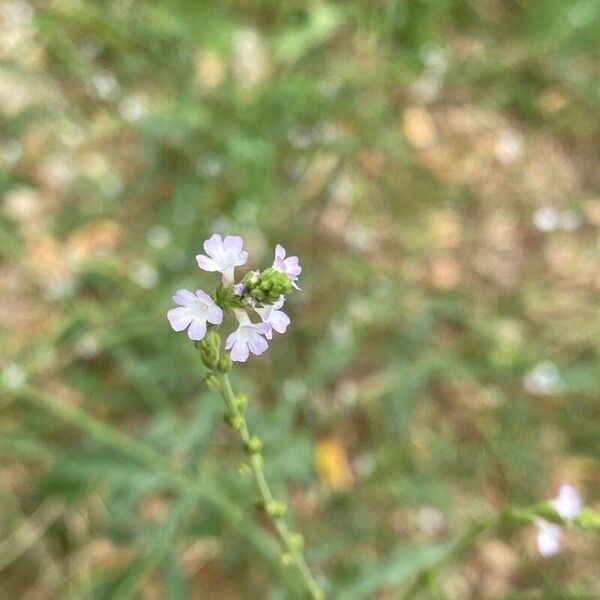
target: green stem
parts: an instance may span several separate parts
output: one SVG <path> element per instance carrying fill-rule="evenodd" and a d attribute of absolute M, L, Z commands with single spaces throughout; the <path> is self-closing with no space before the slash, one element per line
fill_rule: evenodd
<path fill-rule="evenodd" d="M 436 571 L 444 565 L 450 562 L 462 554 L 475 544 L 480 535 L 505 521 L 508 515 L 506 511 L 503 511 L 498 514 L 472 526 L 468 531 L 454 542 L 449 548 L 447 552 L 431 565 L 419 572 L 412 586 L 402 596 L 403 600 L 410 600 L 418 595 L 422 589 L 428 586 L 431 582 Z"/>
<path fill-rule="evenodd" d="M 215 373 L 219 381 L 219 388 L 226 405 L 232 425 L 239 433 L 243 446 L 249 453 L 249 460 L 253 476 L 260 495 L 261 504 L 272 519 L 286 552 L 295 564 L 310 595 L 313 600 L 322 600 L 324 595 L 311 573 L 303 554 L 298 543 L 295 543 L 294 537 L 282 516 L 269 509 L 276 504 L 276 502 L 264 474 L 262 454 L 258 451 L 250 451 L 252 437 L 249 430 L 243 411 L 238 407 L 232 387 L 227 374 L 221 373 Z"/>

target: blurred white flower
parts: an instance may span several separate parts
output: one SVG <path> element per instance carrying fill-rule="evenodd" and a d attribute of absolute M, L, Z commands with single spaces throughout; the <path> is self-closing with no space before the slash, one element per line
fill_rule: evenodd
<path fill-rule="evenodd" d="M 91 98 L 109 101 L 114 100 L 120 95 L 120 86 L 115 76 L 111 72 L 104 70 L 93 76 L 88 82 L 86 86 L 87 93 Z"/>
<path fill-rule="evenodd" d="M 555 208 L 549 206 L 545 206 L 536 210 L 533 216 L 533 222 L 536 228 L 541 231 L 548 232 L 556 230 L 559 226 L 560 222 L 560 216 L 558 212 Z"/>
<path fill-rule="evenodd" d="M 426 505 L 421 507 L 420 507 L 417 513 L 417 524 L 422 531 L 429 536 L 435 536 L 439 534 L 444 530 L 446 523 L 443 513 L 438 508 Z"/>
<path fill-rule="evenodd" d="M 146 235 L 146 240 L 149 245 L 153 248 L 157 250 L 161 250 L 166 248 L 170 244 L 171 240 L 171 233 L 167 228 L 163 226 L 158 225 L 149 229 Z"/>
<path fill-rule="evenodd" d="M 86 333 L 74 343 L 74 348 L 75 354 L 79 357 L 88 360 L 92 359 L 98 355 L 100 347 L 97 337 L 90 333 Z"/>
<path fill-rule="evenodd" d="M 206 177 L 216 177 L 220 175 L 222 171 L 222 164 L 220 160 L 217 156 L 208 154 L 199 159 L 196 165 L 196 170 L 197 174 Z"/>
<path fill-rule="evenodd" d="M 23 0 L 12 0 L 4 3 L 4 9 L 9 26 L 10 25 L 14 27 L 25 27 L 31 23 L 34 15 L 34 11 L 31 5 L 27 2 Z"/>
<path fill-rule="evenodd" d="M 429 71 L 444 75 L 448 67 L 448 62 L 444 50 L 439 45 L 429 42 L 422 45 L 419 49 L 419 56 Z"/>
<path fill-rule="evenodd" d="M 26 381 L 26 374 L 23 368 L 13 362 L 8 364 L 3 370 L 1 374 L 3 384 L 10 389 L 17 389 L 23 386 Z"/>
<path fill-rule="evenodd" d="M 269 70 L 268 57 L 261 35 L 255 29 L 245 28 L 240 30 L 234 35 L 233 46 L 233 68 L 236 79 L 246 88 L 253 88 L 266 78 Z"/>
<path fill-rule="evenodd" d="M 144 289 L 149 289 L 156 286 L 159 280 L 159 274 L 157 269 L 149 263 L 145 262 L 140 262 L 130 271 L 129 276 L 138 286 Z"/>
<path fill-rule="evenodd" d="M 349 247 L 358 252 L 368 252 L 374 250 L 377 244 L 377 237 L 375 231 L 359 223 L 351 223 L 344 229 L 344 240 Z"/>
<path fill-rule="evenodd" d="M 537 522 L 538 531 L 537 536 L 537 544 L 540 554 L 545 557 L 556 555 L 560 550 L 560 543 L 562 538 L 563 532 L 562 528 L 558 525 L 539 518 Z"/>
<path fill-rule="evenodd" d="M 334 344 L 339 347 L 344 348 L 351 346 L 354 342 L 354 334 L 352 326 L 349 320 L 337 317 L 330 322 L 329 328 Z"/>
<path fill-rule="evenodd" d="M 354 186 L 351 178 L 347 173 L 343 173 L 329 184 L 329 192 L 331 201 L 340 204 L 347 205 L 352 203 L 353 198 Z"/>
<path fill-rule="evenodd" d="M 513 131 L 506 130 L 501 132 L 496 141 L 494 148 L 494 152 L 497 159 L 504 164 L 512 164 L 522 156 L 523 148 L 523 138 L 521 134 Z"/>
<path fill-rule="evenodd" d="M 562 380 L 558 369 L 555 364 L 549 361 L 545 361 L 538 364 L 524 377 L 523 384 L 525 389 L 529 394 L 536 395 L 551 395 L 559 393 L 563 388 Z"/>
<path fill-rule="evenodd" d="M 41 199 L 39 194 L 36 190 L 23 186 L 21 186 L 8 191 L 4 199 L 4 207 L 3 211 L 6 216 L 17 221 L 25 221 L 35 216 L 39 211 L 41 204 Z"/>
<path fill-rule="evenodd" d="M 563 519 L 570 520 L 574 519 L 579 513 L 583 505 L 581 497 L 577 489 L 572 486 L 564 483 L 560 488 L 557 497 L 552 500 L 552 504 L 557 512 Z"/>
<path fill-rule="evenodd" d="M 119 111 L 122 117 L 127 121 L 133 123 L 138 121 L 147 113 L 147 107 L 146 103 L 141 97 L 131 95 L 125 98 L 119 103 Z"/>
<path fill-rule="evenodd" d="M 359 393 L 359 388 L 356 382 L 351 379 L 344 379 L 335 387 L 334 395 L 336 402 L 345 407 L 351 407 L 355 405 L 357 401 Z"/>

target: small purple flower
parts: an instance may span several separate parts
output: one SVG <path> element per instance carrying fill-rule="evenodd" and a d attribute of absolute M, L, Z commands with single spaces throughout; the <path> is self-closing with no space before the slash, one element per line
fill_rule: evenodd
<path fill-rule="evenodd" d="M 269 331 L 264 335 L 269 340 L 271 340 L 273 336 L 272 329 L 282 334 L 284 333 L 290 323 L 290 319 L 288 315 L 279 309 L 283 306 L 285 299 L 283 295 L 279 300 L 272 305 L 268 305 L 263 308 L 256 308 L 254 309 L 259 315 L 264 323 L 269 326 Z"/>
<path fill-rule="evenodd" d="M 188 334 L 189 338 L 195 341 L 202 340 L 206 334 L 207 322 L 217 325 L 222 323 L 223 319 L 223 312 L 207 294 L 200 289 L 195 293 L 184 289 L 176 291 L 173 297 L 174 302 L 179 306 L 168 311 L 167 316 L 169 322 L 172 328 L 177 332 L 182 331 L 189 327 Z"/>
<path fill-rule="evenodd" d="M 208 256 L 201 254 L 196 256 L 199 267 L 204 270 L 211 272 L 221 272 L 223 275 L 223 283 L 228 285 L 233 283 L 234 270 L 236 266 L 240 266 L 245 264 L 248 258 L 248 252 L 242 250 L 243 246 L 243 239 L 239 236 L 227 236 L 223 239 L 219 234 L 214 234 L 209 239 L 204 242 L 203 246 Z"/>
<path fill-rule="evenodd" d="M 563 484 L 560 488 L 557 497 L 552 500 L 552 504 L 558 514 L 565 520 L 573 520 L 579 513 L 583 504 L 582 500 L 577 490 L 572 485 Z"/>
<path fill-rule="evenodd" d="M 237 296 L 241 296 L 244 294 L 245 288 L 244 284 L 240 283 L 233 285 L 233 288 L 234 292 Z"/>
<path fill-rule="evenodd" d="M 539 518 L 537 522 L 538 529 L 537 538 L 537 544 L 540 554 L 545 557 L 556 555 L 560 550 L 560 544 L 563 533 L 562 528 L 558 525 Z"/>
<path fill-rule="evenodd" d="M 227 338 L 225 348 L 230 351 L 231 361 L 238 362 L 246 362 L 250 352 L 255 355 L 260 355 L 268 349 L 268 343 L 263 336 L 267 334 L 270 330 L 270 326 L 265 323 L 252 324 L 248 321 L 247 323 L 240 323 L 237 330 L 230 334 Z"/>
<path fill-rule="evenodd" d="M 278 244 L 275 250 L 275 258 L 272 267 L 278 271 L 287 274 L 290 278 L 294 287 L 299 290 L 300 289 L 296 283 L 302 270 L 299 264 L 299 260 L 297 256 L 291 256 L 286 258 L 286 251 L 284 247 Z"/>

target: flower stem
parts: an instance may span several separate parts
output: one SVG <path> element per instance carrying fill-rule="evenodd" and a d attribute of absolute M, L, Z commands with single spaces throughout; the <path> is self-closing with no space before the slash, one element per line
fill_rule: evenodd
<path fill-rule="evenodd" d="M 249 461 L 253 477 L 260 495 L 261 504 L 264 508 L 266 513 L 270 516 L 281 539 L 282 544 L 285 549 L 285 554 L 296 566 L 309 593 L 312 600 L 323 600 L 324 595 L 311 573 L 300 546 L 295 540 L 284 519 L 282 514 L 269 508 L 278 505 L 273 495 L 266 479 L 263 467 L 263 460 L 259 450 L 252 450 L 252 438 L 243 412 L 237 405 L 233 389 L 226 373 L 217 374 L 220 385 L 219 387 L 234 429 L 238 431 L 244 448 L 249 452 Z"/>

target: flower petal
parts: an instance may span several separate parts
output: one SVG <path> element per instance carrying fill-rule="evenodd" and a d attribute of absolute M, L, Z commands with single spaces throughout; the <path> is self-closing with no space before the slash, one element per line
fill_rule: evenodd
<path fill-rule="evenodd" d="M 196 256 L 197 263 L 200 268 L 206 271 L 211 272 L 219 271 L 219 266 L 215 260 L 204 255 L 201 254 Z"/>
<path fill-rule="evenodd" d="M 222 323 L 223 319 L 223 312 L 220 307 L 213 303 L 213 304 L 209 305 L 208 316 L 207 314 L 207 319 L 210 323 L 218 325 Z"/>
<path fill-rule="evenodd" d="M 187 306 L 195 301 L 196 297 L 194 293 L 189 291 L 185 289 L 181 289 L 174 293 L 172 298 L 175 303 L 181 306 Z"/>
<path fill-rule="evenodd" d="M 239 341 L 235 341 L 231 350 L 230 355 L 232 361 L 237 362 L 246 362 L 249 356 L 249 350 L 247 344 L 243 342 Z"/>
<path fill-rule="evenodd" d="M 189 327 L 188 331 L 188 335 L 191 340 L 198 341 L 203 339 L 206 334 L 206 330 L 207 328 L 205 320 L 198 319 L 194 319 Z"/>
<path fill-rule="evenodd" d="M 539 530 L 537 536 L 537 545 L 540 553 L 543 557 L 556 555 L 560 550 L 560 543 L 563 531 L 561 527 L 558 525 L 544 521 L 542 521 L 538 524 Z"/>
<path fill-rule="evenodd" d="M 238 236 L 226 236 L 223 241 L 222 245 L 224 250 L 233 254 L 239 254 L 242 250 L 243 245 L 243 241 L 242 237 Z"/>
<path fill-rule="evenodd" d="M 288 315 L 282 311 L 275 310 L 272 313 L 269 320 L 269 323 L 273 329 L 279 333 L 284 334 L 291 321 Z"/>
<path fill-rule="evenodd" d="M 220 253 L 223 249 L 223 240 L 219 234 L 214 234 L 203 243 L 203 247 L 208 255 L 214 258 L 215 254 Z"/>
<path fill-rule="evenodd" d="M 286 255 L 286 251 L 284 247 L 279 244 L 277 244 L 275 250 L 275 257 L 282 260 L 284 259 Z"/>
<path fill-rule="evenodd" d="M 188 309 L 184 307 L 178 307 L 172 309 L 167 312 L 167 318 L 173 330 L 178 332 L 183 330 L 190 325 L 192 319 L 189 315 Z"/>
<path fill-rule="evenodd" d="M 234 331 L 228 336 L 226 340 L 225 347 L 226 350 L 230 350 L 236 341 L 237 339 L 237 331 Z"/>
<path fill-rule="evenodd" d="M 249 255 L 247 251 L 240 251 L 238 255 L 235 262 L 235 266 L 239 266 L 244 265 L 247 261 Z"/>
<path fill-rule="evenodd" d="M 252 353 L 256 355 L 260 355 L 265 352 L 268 348 L 268 342 L 264 338 L 257 334 L 251 337 L 248 341 L 247 345 L 249 349 Z"/>

